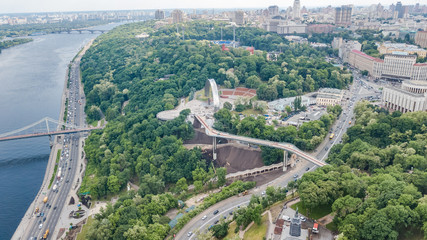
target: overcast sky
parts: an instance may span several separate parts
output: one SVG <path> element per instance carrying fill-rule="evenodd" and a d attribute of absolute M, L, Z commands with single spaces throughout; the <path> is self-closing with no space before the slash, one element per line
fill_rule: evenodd
<path fill-rule="evenodd" d="M 285 8 L 293 4 L 293 0 L 0 0 L 0 13 L 46 12 L 71 11 L 117 10 L 129 10 L 152 9 L 191 8 L 265 8 L 271 5 L 276 5 Z M 308 0 L 301 0 L 301 6 L 311 7 L 314 6 L 325 6 L 330 5 L 335 6 L 344 4 L 367 5 L 380 3 L 387 6 L 398 1 L 396 0 Z M 402 5 L 409 5 L 417 3 L 426 4 L 427 0 L 402 0 Z"/>

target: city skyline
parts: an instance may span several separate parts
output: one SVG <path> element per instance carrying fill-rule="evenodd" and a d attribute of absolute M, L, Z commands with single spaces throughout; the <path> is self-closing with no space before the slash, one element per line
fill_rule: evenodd
<path fill-rule="evenodd" d="M 185 0 L 177 2 L 172 0 L 162 0 L 154 2 L 137 2 L 130 0 L 124 0 L 119 2 L 110 0 L 105 1 L 95 0 L 88 1 L 80 0 L 75 0 L 63 2 L 51 0 L 36 0 L 32 1 L 22 0 L 16 0 L 14 1 L 3 1 L 0 5 L 0 14 L 17 13 L 57 12 L 84 11 L 97 11 L 120 10 L 171 9 L 178 8 L 183 9 L 190 8 L 209 8 L 232 9 L 264 8 L 273 5 L 277 5 L 283 9 L 293 5 L 294 0 L 268 0 L 264 1 L 248 0 L 238 0 L 231 2 L 223 0 L 219 0 L 214 2 L 206 2 L 190 0 Z M 373 2 L 366 0 L 362 0 L 355 2 L 344 0 L 337 0 L 332 3 L 327 0 L 303 0 L 300 7 L 325 7 L 329 5 L 334 7 L 352 3 L 356 6 L 367 6 L 380 3 L 385 6 L 398 3 L 396 0 L 385 0 Z M 407 0 L 402 2 L 403 5 L 413 5 L 417 3 L 424 4 L 419 0 Z"/>

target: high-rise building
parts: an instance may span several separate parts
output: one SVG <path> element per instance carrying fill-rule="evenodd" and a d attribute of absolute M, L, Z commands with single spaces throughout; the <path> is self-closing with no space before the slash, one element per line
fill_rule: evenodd
<path fill-rule="evenodd" d="M 397 2 L 395 9 L 395 10 L 397 13 L 397 18 L 403 18 L 404 16 L 404 7 L 403 7 L 401 2 L 399 2 L 401 1 Z"/>
<path fill-rule="evenodd" d="M 275 16 L 279 15 L 279 7 L 276 5 L 272 6 L 269 6 L 268 8 L 269 16 Z"/>
<path fill-rule="evenodd" d="M 300 19 L 301 15 L 300 17 L 301 14 L 300 13 L 300 1 L 298 0 L 294 0 L 293 9 L 293 19 Z"/>
<path fill-rule="evenodd" d="M 171 14 L 172 16 L 173 22 L 174 24 L 183 22 L 183 12 L 180 10 L 177 9 L 171 12 L 173 13 Z"/>
<path fill-rule="evenodd" d="M 165 14 L 163 10 L 156 10 L 155 13 L 155 19 L 159 19 L 157 20 L 163 19 L 165 18 Z"/>
<path fill-rule="evenodd" d="M 237 25 L 241 25 L 245 24 L 244 16 L 244 12 L 242 11 L 235 11 L 234 14 L 234 21 Z"/>
<path fill-rule="evenodd" d="M 351 25 L 351 21 L 352 7 L 347 5 L 342 5 L 344 6 L 338 7 L 335 10 L 335 24 L 339 26 L 349 26 Z"/>
<path fill-rule="evenodd" d="M 423 48 L 427 48 L 427 31 L 418 31 L 416 34 L 415 39 L 415 43 Z"/>

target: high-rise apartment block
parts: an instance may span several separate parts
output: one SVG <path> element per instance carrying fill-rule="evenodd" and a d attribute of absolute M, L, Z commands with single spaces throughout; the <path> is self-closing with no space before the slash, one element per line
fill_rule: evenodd
<path fill-rule="evenodd" d="M 165 12 L 162 10 L 156 10 L 155 13 L 155 19 L 160 20 L 165 18 Z"/>
<path fill-rule="evenodd" d="M 243 25 L 245 24 L 244 13 L 243 11 L 235 11 L 234 14 L 234 22 L 238 25 Z"/>
<path fill-rule="evenodd" d="M 351 21 L 352 7 L 347 5 L 342 5 L 344 6 L 338 7 L 335 10 L 335 24 L 338 26 L 349 26 L 351 25 Z"/>
<path fill-rule="evenodd" d="M 174 24 L 183 22 L 183 12 L 180 10 L 177 9 L 171 12 L 173 13 L 171 14 L 172 16 L 173 22 Z"/>
<path fill-rule="evenodd" d="M 415 39 L 415 43 L 421 47 L 423 48 L 427 48 L 427 31 L 418 31 L 416 34 Z"/>
<path fill-rule="evenodd" d="M 272 6 L 269 6 L 268 8 L 269 16 L 275 16 L 279 15 L 279 7 L 276 5 Z"/>
<path fill-rule="evenodd" d="M 300 5 L 300 1 L 298 0 L 294 0 L 293 8 L 292 12 L 293 10 L 293 19 L 299 19 L 301 18 Z"/>

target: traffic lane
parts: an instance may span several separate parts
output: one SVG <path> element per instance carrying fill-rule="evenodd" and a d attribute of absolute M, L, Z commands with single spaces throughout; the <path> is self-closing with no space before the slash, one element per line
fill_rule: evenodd
<path fill-rule="evenodd" d="M 283 180 L 274 180 L 257 188 L 251 190 L 247 196 L 239 197 L 235 196 L 230 198 L 223 201 L 228 201 L 222 205 L 218 206 L 221 202 L 218 203 L 201 213 L 192 219 L 177 235 L 177 239 L 186 239 L 189 237 L 187 235 L 190 231 L 194 233 L 197 229 L 203 229 L 207 224 L 215 221 L 224 216 L 224 213 L 228 214 L 228 212 L 232 209 L 245 204 L 249 202 L 252 195 L 256 195 L 261 196 L 262 191 L 265 191 L 268 186 L 275 186 L 286 187 L 288 183 L 295 180 L 300 178 L 305 172 L 314 170 L 318 167 L 314 164 L 309 162 L 304 161 L 301 169 L 295 172 L 291 172 L 288 177 Z M 211 218 L 206 222 L 201 221 L 202 216 L 206 215 L 208 216 L 212 216 L 212 214 L 216 209 L 221 211 L 216 215 L 214 215 L 218 217 Z M 298 175 L 295 177 L 293 176 Z M 306 169 L 309 168 L 309 170 Z"/>
<path fill-rule="evenodd" d="M 207 215 L 207 216 L 212 214 L 215 210 L 220 210 L 224 211 L 224 209 L 227 209 L 233 206 L 237 207 L 239 205 L 243 203 L 243 202 L 250 201 L 251 195 L 253 194 L 247 194 L 249 195 L 238 197 L 240 196 L 234 196 L 232 197 L 215 204 L 193 218 L 177 233 L 176 238 L 177 239 L 187 239 L 187 236 L 188 232 L 192 231 L 193 232 L 201 226 L 204 222 L 201 222 L 201 220 L 202 216 Z"/>
<path fill-rule="evenodd" d="M 200 218 L 199 225 L 201 225 L 197 227 L 191 232 L 193 233 L 189 238 L 190 240 L 191 239 L 195 236 L 194 232 L 198 230 L 203 231 L 208 230 L 208 226 L 215 225 L 215 221 L 219 221 L 225 217 L 228 218 L 233 215 L 230 215 L 230 211 L 232 211 L 234 215 L 235 210 L 236 210 L 243 206 L 247 206 L 251 200 L 247 200 L 239 203 L 237 206 L 233 203 L 229 204 L 229 206 L 218 209 L 216 210 L 220 211 L 216 214 L 213 214 L 213 211 L 212 213 L 208 215 L 203 215 L 208 217 L 204 220 Z M 186 239 L 185 236 L 180 239 Z M 211 217 L 209 219 L 209 216 L 213 216 Z M 187 236 L 188 238 L 188 233 L 187 232 Z"/>

